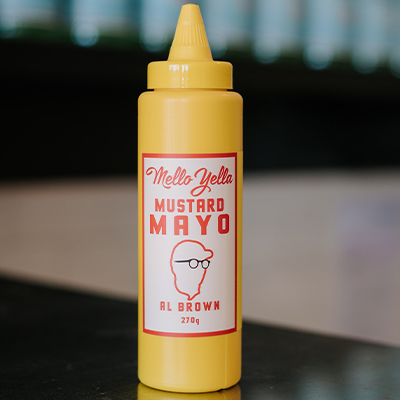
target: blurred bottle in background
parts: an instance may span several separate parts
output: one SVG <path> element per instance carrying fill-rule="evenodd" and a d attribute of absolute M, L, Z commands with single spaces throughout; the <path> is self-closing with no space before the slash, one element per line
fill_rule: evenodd
<path fill-rule="evenodd" d="M 386 0 L 350 0 L 352 9 L 352 22 L 351 59 L 354 66 L 357 71 L 363 73 L 370 73 L 377 69 L 384 61 L 386 55 L 388 16 L 388 4 Z"/>
<path fill-rule="evenodd" d="M 342 58 L 346 52 L 346 47 L 348 36 L 348 17 L 349 13 L 347 0 L 304 0 L 304 19 L 303 23 L 304 59 L 306 65 L 313 69 L 318 70 L 324 69 L 331 65 L 334 60 Z"/>
<path fill-rule="evenodd" d="M 70 12 L 71 18 L 71 35 L 74 42 L 81 46 L 92 46 L 98 42 L 100 36 L 107 36 L 122 37 L 131 34 L 137 30 L 137 13 L 138 2 L 133 0 L 71 0 Z"/>
<path fill-rule="evenodd" d="M 271 63 L 275 61 L 282 55 L 290 55 L 294 56 L 299 50 L 300 44 L 300 33 L 301 5 L 300 0 L 255 0 L 254 16 L 253 47 L 253 53 L 258 60 L 263 63 Z"/>
<path fill-rule="evenodd" d="M 253 2 L 246 0 L 203 0 L 200 5 L 202 12 L 209 42 L 214 58 L 220 57 L 228 50 L 239 51 L 249 47 L 251 41 L 252 31 L 251 26 L 253 11 Z"/>

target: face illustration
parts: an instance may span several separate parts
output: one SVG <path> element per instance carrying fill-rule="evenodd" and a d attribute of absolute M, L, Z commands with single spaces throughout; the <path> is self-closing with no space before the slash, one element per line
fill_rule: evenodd
<path fill-rule="evenodd" d="M 191 240 L 185 240 L 178 243 L 174 248 L 172 252 L 170 262 L 171 270 L 174 276 L 175 287 L 179 293 L 186 295 L 189 301 L 193 300 L 200 293 L 201 287 L 211 262 L 210 260 L 213 256 L 213 251 L 205 248 L 203 244 L 197 241 Z"/>

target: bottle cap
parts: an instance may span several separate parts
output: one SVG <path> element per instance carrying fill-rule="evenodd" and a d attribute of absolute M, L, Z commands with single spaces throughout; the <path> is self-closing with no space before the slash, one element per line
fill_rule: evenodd
<path fill-rule="evenodd" d="M 155 62 L 150 63 L 148 67 L 148 89 L 165 88 L 194 88 L 221 89 L 232 89 L 232 65 L 227 62 L 223 62 L 213 61 L 210 47 L 208 42 L 202 17 L 198 6 L 193 4 L 187 4 L 182 6 L 174 38 L 167 61 Z"/>

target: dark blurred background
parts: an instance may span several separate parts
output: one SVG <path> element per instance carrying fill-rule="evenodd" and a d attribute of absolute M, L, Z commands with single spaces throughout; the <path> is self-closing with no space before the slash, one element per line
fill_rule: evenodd
<path fill-rule="evenodd" d="M 215 59 L 228 60 L 234 64 L 234 89 L 245 97 L 244 141 L 246 171 L 385 168 L 400 166 L 400 114 L 399 109 L 400 79 L 400 0 L 204 0 L 199 2 Z M 147 64 L 152 61 L 166 59 L 180 8 L 184 0 L 0 0 L 0 56 L 1 114 L 0 180 L 95 176 L 130 176 L 136 174 L 137 98 L 146 88 Z"/>

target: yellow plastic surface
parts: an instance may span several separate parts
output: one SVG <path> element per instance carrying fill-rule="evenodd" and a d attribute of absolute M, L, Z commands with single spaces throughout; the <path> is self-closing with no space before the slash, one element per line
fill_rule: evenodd
<path fill-rule="evenodd" d="M 187 394 L 183 393 L 175 393 L 156 390 L 139 383 L 137 390 L 137 400 L 188 400 Z M 190 400 L 241 400 L 241 393 L 239 385 L 237 385 L 229 389 L 216 392 L 205 393 L 191 394 L 190 396 Z"/>
<path fill-rule="evenodd" d="M 239 381 L 241 373 L 241 339 L 242 317 L 241 307 L 242 213 L 242 99 L 239 94 L 225 90 L 207 89 L 159 89 L 144 93 L 140 96 L 138 104 L 138 129 L 139 235 L 139 304 L 138 341 L 138 374 L 141 382 L 154 388 L 176 392 L 209 392 L 231 387 Z M 142 243 L 142 153 L 227 153 L 238 152 L 237 185 L 237 234 L 237 331 L 233 333 L 204 337 L 169 337 L 143 333 L 143 303 L 142 270 L 143 266 Z M 198 7 L 187 5 L 182 8 L 189 7 Z"/>
<path fill-rule="evenodd" d="M 199 7 L 196 5 L 188 4 L 183 6 L 178 22 L 174 40 L 171 47 L 168 61 L 154 62 L 149 64 L 148 69 L 148 89 L 163 88 L 196 88 L 219 89 L 232 89 L 232 65 L 227 62 L 221 62 L 213 61 L 204 26 Z"/>

